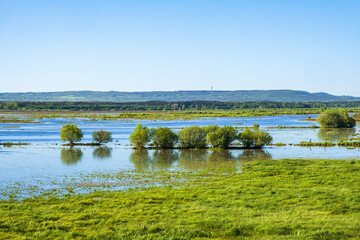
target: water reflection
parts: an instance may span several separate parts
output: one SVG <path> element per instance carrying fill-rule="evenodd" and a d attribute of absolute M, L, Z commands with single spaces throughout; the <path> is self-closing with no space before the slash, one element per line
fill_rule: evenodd
<path fill-rule="evenodd" d="M 150 165 L 152 161 L 147 150 L 143 149 L 135 149 L 130 155 L 129 160 L 134 164 L 134 168 L 139 171 L 149 170 L 150 169 Z"/>
<path fill-rule="evenodd" d="M 104 147 L 98 147 L 95 149 L 94 150 L 92 154 L 94 158 L 103 159 L 110 158 L 111 156 L 112 148 Z"/>
<path fill-rule="evenodd" d="M 154 151 L 153 156 L 152 168 L 165 169 L 170 168 L 175 161 L 178 160 L 179 156 L 178 152 L 174 150 L 170 149 L 165 149 L 163 150 L 158 150 Z"/>
<path fill-rule="evenodd" d="M 140 171 L 154 169 L 168 169 L 175 166 L 180 168 L 189 169 L 198 169 L 206 167 L 221 167 L 221 164 L 226 164 L 235 165 L 256 160 L 269 160 L 273 158 L 268 152 L 261 150 L 236 150 L 238 151 L 222 150 L 211 151 L 205 150 L 154 150 L 151 157 L 148 150 L 134 150 L 129 157 L 131 162 L 134 164 L 135 169 Z"/>
<path fill-rule="evenodd" d="M 242 154 L 238 156 L 238 159 L 242 162 L 247 162 L 259 160 L 270 160 L 272 159 L 272 155 L 269 153 L 261 149 L 252 149 L 250 150 L 244 150 Z"/>
<path fill-rule="evenodd" d="M 348 138 L 354 135 L 356 131 L 355 128 L 343 129 L 339 129 L 329 128 L 331 129 L 324 128 L 320 128 L 318 133 L 318 137 L 320 140 L 337 142 L 339 139 L 344 138 Z"/>
<path fill-rule="evenodd" d="M 217 162 L 232 161 L 236 161 L 237 159 L 233 157 L 232 152 L 228 150 L 214 150 L 216 151 L 211 151 L 207 154 L 206 159 L 207 162 Z"/>
<path fill-rule="evenodd" d="M 83 155 L 83 153 L 80 148 L 75 148 L 69 147 L 71 148 L 63 148 L 61 149 L 61 153 L 60 157 L 63 163 L 68 165 L 72 165 L 78 163 L 76 162 L 80 161 Z"/>

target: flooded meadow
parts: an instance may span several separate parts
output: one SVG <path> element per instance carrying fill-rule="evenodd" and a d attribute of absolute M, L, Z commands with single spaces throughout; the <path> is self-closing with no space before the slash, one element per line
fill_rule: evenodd
<path fill-rule="evenodd" d="M 305 121 L 310 115 L 282 115 L 283 116 L 226 118 L 206 118 L 190 120 L 175 120 L 169 121 L 151 120 L 93 121 L 88 119 L 74 118 L 53 118 L 33 119 L 33 123 L 0 123 L 0 143 L 26 143 L 30 145 L 18 146 L 0 146 L 0 199 L 20 198 L 52 192 L 59 193 L 79 193 L 101 189 L 112 190 L 163 184 L 169 181 L 177 181 L 181 184 L 181 174 L 206 168 L 215 168 L 227 166 L 232 166 L 237 171 L 241 171 L 241 166 L 247 162 L 256 160 L 283 159 L 360 159 L 360 148 L 332 147 L 307 147 L 293 146 L 303 141 L 319 142 L 328 141 L 336 142 L 340 139 L 356 137 L 359 132 L 359 128 L 344 130 L 320 129 L 315 121 Z M 286 146 L 267 146 L 260 150 L 247 150 L 243 149 L 227 150 L 135 150 L 130 147 L 129 136 L 139 122 L 150 128 L 154 127 L 165 126 L 177 131 L 184 127 L 196 125 L 201 126 L 213 125 L 238 127 L 240 132 L 243 127 L 249 127 L 256 123 L 273 137 L 273 144 L 282 143 Z M 82 142 L 89 143 L 93 140 L 91 135 L 93 131 L 103 129 L 111 132 L 114 141 L 99 147 L 87 146 L 65 147 L 61 141 L 59 132 L 62 126 L 68 123 L 75 124 L 82 129 L 84 136 Z M 151 178 L 145 179 L 143 174 L 154 173 L 158 171 L 167 171 L 177 176 L 164 179 Z M 318 115 L 311 115 L 312 120 Z"/>

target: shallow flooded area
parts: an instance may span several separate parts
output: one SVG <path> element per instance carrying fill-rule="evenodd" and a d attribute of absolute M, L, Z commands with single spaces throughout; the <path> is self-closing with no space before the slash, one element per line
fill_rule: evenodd
<path fill-rule="evenodd" d="M 308 115 L 286 115 L 284 116 L 229 118 L 209 118 L 192 120 L 156 121 L 90 121 L 86 119 L 66 119 L 62 118 L 34 120 L 39 123 L 0 123 L 0 142 L 21 142 L 31 144 L 24 146 L 0 147 L 0 198 L 7 198 L 11 196 L 29 196 L 50 191 L 61 191 L 65 190 L 75 183 L 78 188 L 76 192 L 90 191 L 89 185 L 81 185 L 80 182 L 93 182 L 101 176 L 107 174 L 107 179 L 118 173 L 127 171 L 138 172 L 171 170 L 191 171 L 209 167 L 215 167 L 220 164 L 227 164 L 235 166 L 241 172 L 241 166 L 247 162 L 255 160 L 282 159 L 360 159 L 360 148 L 349 149 L 344 147 L 303 147 L 287 145 L 283 147 L 268 146 L 261 150 L 173 150 L 133 150 L 129 145 L 129 136 L 139 122 L 146 126 L 151 127 L 166 126 L 176 131 L 184 127 L 194 125 L 205 126 L 215 124 L 220 126 L 229 125 L 242 128 L 258 123 L 263 130 L 268 131 L 273 138 L 273 143 L 297 144 L 303 141 L 321 142 L 325 140 L 335 142 L 342 138 L 349 138 L 359 133 L 358 128 L 347 130 L 327 130 L 310 127 L 318 124 L 313 121 L 301 121 L 308 118 Z M 95 130 L 103 129 L 112 132 L 114 141 L 101 147 L 80 146 L 72 148 L 61 146 L 59 129 L 67 123 L 77 124 L 84 132 L 83 142 L 92 142 L 91 134 Z M 111 185 L 106 186 L 102 180 L 92 185 L 96 187 L 115 189 L 138 186 L 137 182 L 133 179 L 116 178 Z M 288 127 L 308 127 L 310 128 L 268 128 L 277 126 Z M 315 118 L 316 114 L 310 117 Z"/>

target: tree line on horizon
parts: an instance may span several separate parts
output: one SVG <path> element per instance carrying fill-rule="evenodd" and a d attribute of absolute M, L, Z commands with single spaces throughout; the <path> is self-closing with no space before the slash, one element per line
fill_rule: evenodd
<path fill-rule="evenodd" d="M 314 108 L 318 109 L 337 108 L 360 108 L 360 102 L 356 101 L 336 102 L 232 102 L 210 101 L 184 101 L 176 102 L 154 101 L 148 101 L 146 102 L 66 102 L 0 102 L 0 110 L 35 111 L 53 111 L 57 110 L 74 111 L 126 111 L 167 110 L 226 110 L 249 109 L 309 109 Z"/>

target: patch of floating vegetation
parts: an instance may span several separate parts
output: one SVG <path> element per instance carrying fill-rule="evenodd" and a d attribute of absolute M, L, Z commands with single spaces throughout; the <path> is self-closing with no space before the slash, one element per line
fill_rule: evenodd
<path fill-rule="evenodd" d="M 336 143 L 330 142 L 310 142 L 312 141 L 307 142 L 303 141 L 298 144 L 294 144 L 294 146 L 307 147 L 332 147 L 336 146 Z"/>
<path fill-rule="evenodd" d="M 275 146 L 280 147 L 287 146 L 287 144 L 283 143 L 270 143 L 266 145 L 269 146 Z"/>
<path fill-rule="evenodd" d="M 349 147 L 360 147 L 360 141 L 339 141 L 337 144 L 338 146 Z"/>
<path fill-rule="evenodd" d="M 30 145 L 30 143 L 25 143 L 17 142 L 19 143 L 7 142 L 3 142 L 5 143 L 0 143 L 0 145 L 2 145 L 6 147 L 17 146 L 21 146 Z"/>
<path fill-rule="evenodd" d="M 101 144 L 99 143 L 71 143 L 73 144 L 67 143 L 69 144 L 62 144 L 62 146 L 71 146 L 69 147 L 78 146 L 101 146 Z"/>
<path fill-rule="evenodd" d="M 309 118 L 305 119 L 299 119 L 299 121 L 310 121 L 317 122 L 317 118 Z"/>
<path fill-rule="evenodd" d="M 264 127 L 264 129 L 313 129 L 320 128 L 320 127 L 315 125 L 314 123 L 312 126 L 279 126 L 281 125 L 277 126 Z"/>
<path fill-rule="evenodd" d="M 3 126 L 2 128 L 12 129 L 19 128 L 21 127 L 19 126 Z"/>
<path fill-rule="evenodd" d="M 336 146 L 341 147 L 360 147 L 360 141 L 339 141 L 338 143 L 328 142 L 310 142 L 312 141 L 307 142 L 303 141 L 298 144 L 293 144 L 294 146 L 307 147 L 332 147 Z"/>
<path fill-rule="evenodd" d="M 37 124 L 42 123 L 37 121 L 32 120 L 16 119 L 1 119 L 0 117 L 0 123 L 22 123 Z"/>

